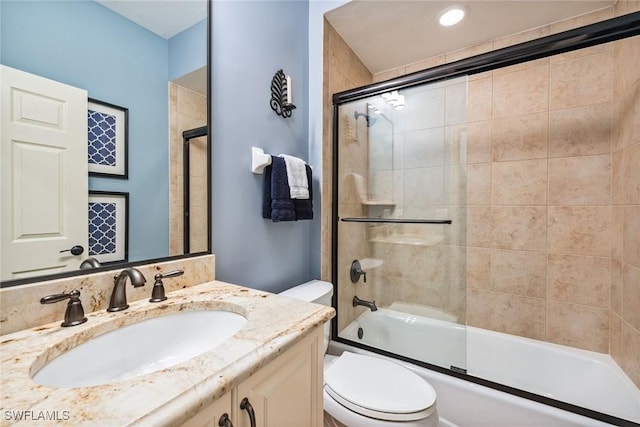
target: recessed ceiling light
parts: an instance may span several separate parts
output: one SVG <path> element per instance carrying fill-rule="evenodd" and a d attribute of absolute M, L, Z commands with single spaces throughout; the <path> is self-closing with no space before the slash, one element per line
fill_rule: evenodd
<path fill-rule="evenodd" d="M 463 7 L 459 6 L 453 6 L 444 10 L 440 15 L 439 21 L 440 25 L 445 26 L 450 26 L 454 25 L 458 23 L 463 19 L 465 15 L 465 11 Z"/>

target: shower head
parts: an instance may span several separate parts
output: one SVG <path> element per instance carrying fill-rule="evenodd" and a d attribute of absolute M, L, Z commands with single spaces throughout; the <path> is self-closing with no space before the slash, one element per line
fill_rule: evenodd
<path fill-rule="evenodd" d="M 359 117 L 364 117 L 366 121 L 367 125 L 367 127 L 371 127 L 372 126 L 376 123 L 377 119 L 374 117 L 372 117 L 364 113 L 360 113 L 356 111 L 354 113 L 354 116 L 356 120 L 356 122 Z"/>

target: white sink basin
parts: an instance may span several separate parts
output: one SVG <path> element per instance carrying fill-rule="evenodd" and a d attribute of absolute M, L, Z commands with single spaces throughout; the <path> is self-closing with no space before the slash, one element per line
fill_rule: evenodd
<path fill-rule="evenodd" d="M 234 312 L 219 310 L 205 310 L 201 311 L 186 311 L 144 320 L 100 335 L 64 353 L 47 364 L 32 377 L 35 382 L 45 386 L 69 388 L 90 386 L 120 381 L 146 374 L 170 367 L 206 352 L 233 336 L 247 321 L 245 317 Z"/>

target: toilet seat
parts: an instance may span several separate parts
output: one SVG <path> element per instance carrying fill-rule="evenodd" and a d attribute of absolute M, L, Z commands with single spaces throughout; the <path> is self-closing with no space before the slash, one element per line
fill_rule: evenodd
<path fill-rule="evenodd" d="M 345 352 L 325 371 L 325 389 L 330 396 L 348 409 L 361 415 L 387 421 L 415 421 L 428 417 L 436 410 L 436 393 L 432 386 L 418 375 L 396 363 L 379 358 Z"/>

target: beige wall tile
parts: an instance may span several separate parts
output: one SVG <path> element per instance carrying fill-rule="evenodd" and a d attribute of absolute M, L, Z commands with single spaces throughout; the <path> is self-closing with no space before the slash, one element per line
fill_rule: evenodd
<path fill-rule="evenodd" d="M 623 260 L 624 225 L 624 206 L 612 206 L 611 243 L 611 259 L 621 261 Z"/>
<path fill-rule="evenodd" d="M 610 339 L 609 353 L 614 360 L 621 366 L 622 360 L 622 321 L 620 317 L 614 312 L 610 311 L 610 325 L 609 341 Z"/>
<path fill-rule="evenodd" d="M 491 177 L 492 163 L 479 163 L 467 165 L 467 184 L 466 188 L 467 194 L 467 206 L 486 205 L 491 204 Z"/>
<path fill-rule="evenodd" d="M 624 149 L 623 153 L 624 187 L 624 204 L 640 204 L 640 143 L 637 143 Z"/>
<path fill-rule="evenodd" d="M 467 121 L 467 85 L 466 80 L 458 83 L 447 85 L 445 89 L 445 124 L 448 125 L 466 123 Z M 459 79 L 455 79 L 456 83 Z"/>
<path fill-rule="evenodd" d="M 537 112 L 546 111 L 548 107 L 549 99 L 549 65 L 544 65 L 539 67 L 516 71 L 502 75 L 494 76 L 493 87 L 493 117 L 496 118 L 521 115 Z"/>
<path fill-rule="evenodd" d="M 426 167 L 428 168 L 406 169 L 404 175 L 404 193 L 405 207 L 410 204 L 413 207 L 420 207 L 441 206 L 445 203 L 444 176 L 444 167 Z"/>
<path fill-rule="evenodd" d="M 621 355 L 621 366 L 635 384 L 640 388 L 640 357 L 637 356 L 640 354 L 640 332 L 636 329 L 632 328 L 629 324 L 623 321 L 622 326 Z"/>
<path fill-rule="evenodd" d="M 547 316 L 546 335 L 547 341 L 598 352 L 604 353 L 609 351 L 609 310 L 582 305 L 559 302 L 548 300 L 547 305 Z"/>
<path fill-rule="evenodd" d="M 435 284 L 442 284 L 444 281 L 446 254 L 444 247 L 440 246 L 429 246 L 411 245 L 406 248 L 404 261 L 406 266 L 404 276 L 409 279 L 427 282 Z"/>
<path fill-rule="evenodd" d="M 640 79 L 640 71 L 637 66 L 640 61 L 640 36 L 636 36 L 617 41 L 613 44 L 615 69 L 614 82 L 614 95 L 620 96 Z"/>
<path fill-rule="evenodd" d="M 539 160 L 529 160 L 506 162 L 494 162 L 492 166 L 491 193 L 491 201 L 493 205 L 547 205 L 547 159 L 541 159 Z"/>
<path fill-rule="evenodd" d="M 548 120 L 548 114 L 545 112 L 518 116 L 511 116 L 506 118 L 496 119 L 492 121 L 492 139 L 493 161 L 499 161 L 516 160 L 537 159 L 546 158 L 548 151 L 548 133 L 549 129 Z"/>
<path fill-rule="evenodd" d="M 485 121 L 470 123 L 467 126 L 467 163 L 479 163 L 490 162 L 492 158 L 491 122 L 490 120 Z"/>
<path fill-rule="evenodd" d="M 473 289 L 469 289 L 467 300 L 467 321 L 469 325 L 530 338 L 544 340 L 545 334 L 545 301 L 541 299 L 510 295 Z"/>
<path fill-rule="evenodd" d="M 544 26 L 522 32 L 497 39 L 494 40 L 494 49 L 500 49 L 506 47 L 511 46 L 540 38 L 549 35 L 550 31 L 550 26 Z"/>
<path fill-rule="evenodd" d="M 541 252 L 546 250 L 547 228 L 547 207 L 520 206 L 518 207 L 492 207 L 491 222 L 491 248 L 538 251 Z"/>
<path fill-rule="evenodd" d="M 548 276 L 547 295 L 548 299 L 605 308 L 609 308 L 610 292 L 610 285 L 612 276 L 610 259 L 606 257 L 593 257 L 566 255 L 548 254 Z"/>
<path fill-rule="evenodd" d="M 548 252 L 553 253 L 600 256 L 608 256 L 610 252 L 611 232 L 611 207 L 557 207 L 549 206 L 548 240 Z"/>
<path fill-rule="evenodd" d="M 491 243 L 491 207 L 469 207 L 467 210 L 467 245 L 474 247 L 490 247 Z"/>
<path fill-rule="evenodd" d="M 606 43 L 567 52 L 555 55 L 549 58 L 551 63 L 555 63 L 573 59 L 577 59 L 583 57 L 603 53 L 609 53 L 613 54 L 613 47 L 611 43 Z"/>
<path fill-rule="evenodd" d="M 637 330 L 640 330 L 640 268 L 627 264 L 623 264 L 623 306 L 622 317 L 624 321 L 628 323 Z"/>
<path fill-rule="evenodd" d="M 472 288 L 489 289 L 490 285 L 491 261 L 491 250 L 488 248 L 480 248 L 468 247 L 467 250 L 466 278 L 467 286 Z"/>
<path fill-rule="evenodd" d="M 445 55 L 440 55 L 435 57 L 429 58 L 415 63 L 409 64 L 405 66 L 405 72 L 407 74 L 428 69 L 445 63 L 446 59 Z"/>
<path fill-rule="evenodd" d="M 492 118 L 492 102 L 493 80 L 490 76 L 489 78 L 479 79 L 473 80 L 468 82 L 468 88 L 467 111 L 468 122 L 474 122 L 488 120 Z"/>
<path fill-rule="evenodd" d="M 404 66 L 393 69 L 377 73 L 372 75 L 372 82 L 375 83 L 384 81 L 395 78 L 401 76 L 405 74 L 405 67 Z"/>
<path fill-rule="evenodd" d="M 622 205 L 624 201 L 625 178 L 623 150 L 613 151 L 611 156 L 612 160 L 612 205 Z"/>
<path fill-rule="evenodd" d="M 640 11 L 640 0 L 627 0 L 623 1 L 617 1 L 614 7 L 615 16 L 620 16 L 626 14 L 635 12 Z"/>
<path fill-rule="evenodd" d="M 640 80 L 630 88 L 626 89 L 624 93 L 613 103 L 613 113 L 612 146 L 612 150 L 619 150 L 632 144 L 640 142 Z"/>
<path fill-rule="evenodd" d="M 518 71 L 522 71 L 533 68 L 544 67 L 548 68 L 549 64 L 549 58 L 542 58 L 534 60 L 517 64 L 504 67 L 496 69 L 491 72 L 493 77 L 499 76 L 512 73 Z"/>
<path fill-rule="evenodd" d="M 611 260 L 611 280 L 610 305 L 611 311 L 616 313 L 621 316 L 623 307 L 623 266 L 619 261 Z"/>
<path fill-rule="evenodd" d="M 626 205 L 624 208 L 623 243 L 623 259 L 625 263 L 632 264 L 640 268 L 640 205 Z"/>
<path fill-rule="evenodd" d="M 555 110 L 601 103 L 610 102 L 612 91 L 612 52 L 606 52 L 552 63 L 550 69 L 550 97 L 549 104 L 551 110 Z"/>
<path fill-rule="evenodd" d="M 614 17 L 612 7 L 604 8 L 604 9 L 581 15 L 554 23 L 550 25 L 550 33 L 554 34 L 587 25 L 609 19 Z"/>
<path fill-rule="evenodd" d="M 563 157 L 607 154 L 611 153 L 611 121 L 612 107 L 611 103 L 599 104 L 560 110 L 549 112 L 549 157 Z"/>
<path fill-rule="evenodd" d="M 546 290 L 547 264 L 547 258 L 546 253 L 525 251 L 509 251 L 492 249 L 491 254 L 491 289 L 503 293 L 540 298 L 545 298 Z"/>
<path fill-rule="evenodd" d="M 492 51 L 494 49 L 493 44 L 493 40 L 488 42 L 484 43 L 452 52 L 446 53 L 446 62 L 448 63 L 463 59 L 474 56 L 484 53 Z"/>
<path fill-rule="evenodd" d="M 606 154 L 601 156 L 591 156 L 549 159 L 549 205 L 611 205 L 611 156 Z"/>

